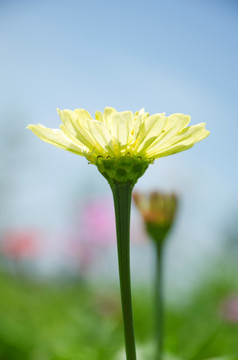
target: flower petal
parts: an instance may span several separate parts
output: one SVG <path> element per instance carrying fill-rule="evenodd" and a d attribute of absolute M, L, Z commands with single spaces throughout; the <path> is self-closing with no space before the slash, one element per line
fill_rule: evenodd
<path fill-rule="evenodd" d="M 174 114 L 166 118 L 167 119 L 165 123 L 165 125 L 162 132 L 158 136 L 154 143 L 149 146 L 148 149 L 149 150 L 159 146 L 160 147 L 165 146 L 181 131 L 187 126 L 190 121 L 190 116 L 181 114 Z"/>
<path fill-rule="evenodd" d="M 115 155 L 113 149 L 112 138 L 110 133 L 106 125 L 103 123 L 99 121 L 95 120 L 88 120 L 84 119 L 86 120 L 81 120 L 80 122 L 83 128 L 88 132 L 89 136 L 93 139 L 95 146 L 96 149 L 99 154 L 97 155 L 108 155 L 112 156 Z"/>
<path fill-rule="evenodd" d="M 74 112 L 76 114 L 81 118 L 79 119 L 93 119 L 89 112 L 87 110 L 83 109 L 75 109 Z"/>
<path fill-rule="evenodd" d="M 104 123 L 108 128 L 110 131 L 112 120 L 112 115 L 118 112 L 113 108 L 111 107 L 105 107 L 103 115 L 103 121 Z"/>
<path fill-rule="evenodd" d="M 208 136 L 210 132 L 209 131 L 205 129 L 205 123 L 201 123 L 187 128 L 182 131 L 176 136 L 168 143 L 161 147 L 160 144 L 158 144 L 150 150 L 147 152 L 147 156 L 152 156 L 150 157 L 156 158 L 164 156 L 166 156 L 189 149 L 191 147 L 196 143 L 204 139 Z"/>
<path fill-rule="evenodd" d="M 111 124 L 110 131 L 114 141 L 115 141 L 118 147 L 118 150 L 121 151 L 125 150 L 128 144 L 128 139 L 132 132 L 134 120 L 134 116 L 132 112 L 130 111 L 123 111 L 125 112 L 115 113 L 111 116 Z"/>
<path fill-rule="evenodd" d="M 29 129 L 42 140 L 55 146 L 72 152 L 80 155 L 84 155 L 86 149 L 84 149 L 81 147 L 76 145 L 67 138 L 61 130 L 57 129 L 51 129 L 44 126 L 40 124 L 36 125 L 31 125 L 31 124 L 26 127 Z"/>
<path fill-rule="evenodd" d="M 134 143 L 136 141 L 138 137 L 141 130 L 141 127 L 146 118 L 148 118 L 150 114 L 144 112 L 144 109 L 141 109 L 141 110 L 135 113 L 135 121 L 133 135 L 134 139 Z"/>
<path fill-rule="evenodd" d="M 98 111 L 95 111 L 95 119 L 98 121 L 103 122 L 103 116 L 102 112 Z"/>
<path fill-rule="evenodd" d="M 205 128 L 206 123 L 199 123 L 201 124 L 194 125 L 186 128 L 174 137 L 173 142 L 173 144 L 176 144 L 181 143 L 186 144 L 195 143 L 204 139 L 211 133 L 207 130 Z"/>
<path fill-rule="evenodd" d="M 60 117 L 62 122 L 68 130 L 73 135 L 76 137 L 77 137 L 78 131 L 76 124 L 77 117 L 75 113 L 73 111 L 69 110 L 61 110 L 57 109 L 57 111 Z"/>
<path fill-rule="evenodd" d="M 85 146 L 90 150 L 88 151 L 94 151 L 97 144 L 92 137 L 84 127 L 83 123 L 88 120 L 88 112 L 84 111 L 82 110 L 84 109 L 78 109 L 76 110 L 80 110 L 81 115 L 77 114 L 79 113 L 75 111 L 65 110 L 61 110 L 63 111 L 58 110 L 58 112 L 62 121 L 65 126 L 65 128 L 61 129 L 65 132 L 71 133 L 76 139 L 77 139 Z"/>
<path fill-rule="evenodd" d="M 154 115 L 147 117 L 149 118 L 144 118 L 140 127 L 140 130 L 137 136 L 136 143 L 134 149 L 138 154 L 142 151 L 146 150 L 149 146 L 155 142 L 160 134 L 161 134 L 163 129 L 166 124 L 167 118 L 162 114 L 154 114 Z"/>

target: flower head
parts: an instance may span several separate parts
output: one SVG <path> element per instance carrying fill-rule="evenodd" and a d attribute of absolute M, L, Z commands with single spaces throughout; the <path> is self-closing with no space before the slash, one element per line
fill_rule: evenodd
<path fill-rule="evenodd" d="M 138 193 L 134 192 L 133 197 L 134 201 L 142 216 L 148 233 L 153 239 L 159 242 L 163 241 L 173 224 L 177 210 L 178 204 L 178 197 L 174 194 L 165 194 L 158 192 L 153 192 L 147 195 L 147 194 Z"/>
<path fill-rule="evenodd" d="M 190 121 L 190 116 L 181 114 L 173 114 L 168 117 L 163 113 L 158 113 L 151 115 L 143 109 L 134 113 L 130 111 L 117 112 L 114 108 L 106 107 L 103 113 L 96 111 L 95 116 L 95 120 L 85 109 L 67 110 L 58 111 L 62 123 L 59 129 L 53 129 L 47 128 L 41 124 L 28 126 L 40 139 L 58 147 L 82 156 L 86 157 L 89 162 L 98 166 L 99 171 L 108 179 L 124 183 L 129 181 L 136 182 L 139 177 L 143 175 L 149 164 L 158 158 L 174 154 L 181 151 L 189 149 L 197 142 L 207 137 L 210 133 L 205 128 L 205 123 L 187 127 Z"/>

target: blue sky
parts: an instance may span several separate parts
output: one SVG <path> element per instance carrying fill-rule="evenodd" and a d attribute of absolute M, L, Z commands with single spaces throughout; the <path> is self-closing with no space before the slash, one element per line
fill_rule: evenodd
<path fill-rule="evenodd" d="M 187 0 L 149 1 L 48 1 L 37 2 L 28 1 L 14 2 L 0 2 L 0 41 L 1 59 L 0 107 L 2 172 L 1 179 L 4 208 L 2 226 L 44 226 L 55 228 L 58 223 L 68 224 L 75 203 L 87 195 L 110 194 L 107 184 L 93 166 L 88 166 L 84 159 L 62 151 L 40 141 L 24 128 L 29 123 L 41 123 L 50 127 L 58 127 L 59 121 L 55 108 L 86 108 L 92 113 L 107 106 L 113 106 L 120 110 L 130 109 L 135 111 L 143 107 L 150 112 L 179 112 L 191 114 L 193 124 L 205 121 L 211 133 L 210 137 L 187 152 L 157 161 L 138 183 L 137 190 L 161 189 L 176 190 L 182 197 L 180 234 L 182 238 L 187 223 L 191 225 L 186 234 L 188 239 L 194 232 L 194 227 L 199 229 L 198 236 L 211 239 L 214 244 L 222 228 L 232 212 L 237 211 L 237 143 L 238 123 L 237 116 L 238 50 L 237 46 L 238 30 L 238 6 L 233 1 L 191 1 Z"/>

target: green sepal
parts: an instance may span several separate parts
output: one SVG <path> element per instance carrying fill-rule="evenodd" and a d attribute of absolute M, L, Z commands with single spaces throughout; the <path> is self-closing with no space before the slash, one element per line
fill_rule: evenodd
<path fill-rule="evenodd" d="M 146 228 L 148 233 L 153 240 L 159 243 L 162 243 L 166 237 L 171 227 L 171 224 L 167 224 L 163 225 L 155 223 L 147 222 L 146 224 Z"/>
<path fill-rule="evenodd" d="M 122 184 L 130 183 L 134 186 L 137 181 L 145 172 L 152 161 L 144 160 L 139 157 L 131 157 L 130 155 L 126 155 L 119 158 L 115 158 L 107 157 L 109 158 L 98 157 L 95 164 L 102 175 L 106 178 L 110 185 L 117 183 Z"/>

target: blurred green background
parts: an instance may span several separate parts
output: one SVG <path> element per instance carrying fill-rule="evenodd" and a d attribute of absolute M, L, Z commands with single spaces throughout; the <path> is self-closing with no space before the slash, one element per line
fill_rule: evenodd
<path fill-rule="evenodd" d="M 157 190 L 177 193 L 180 199 L 178 216 L 166 248 L 165 275 L 165 293 L 167 308 L 166 347 L 168 351 L 185 359 L 204 359 L 237 353 L 238 309 L 237 269 L 238 265 L 237 188 L 238 173 L 236 164 L 238 123 L 237 119 L 238 3 L 231 0 L 174 1 L 77 1 L 2 1 L 0 3 L 0 100 L 0 359 L 48 360 L 61 359 L 113 359 L 123 346 L 119 295 L 115 229 L 112 199 L 106 180 L 85 159 L 60 150 L 42 142 L 24 128 L 30 123 L 38 123 L 57 128 L 60 124 L 55 108 L 84 108 L 92 112 L 111 105 L 120 111 L 129 109 L 135 111 L 143 107 L 149 112 L 184 113 L 191 115 L 192 124 L 205 121 L 211 134 L 205 141 L 186 152 L 158 160 L 137 183 L 136 190 L 143 191 Z M 131 255 L 136 337 L 139 344 L 149 344 L 152 336 L 154 251 L 143 229 L 139 213 L 132 207 Z"/>
<path fill-rule="evenodd" d="M 105 282 L 90 284 L 74 279 L 60 279 L 43 282 L 1 274 L 0 282 L 1 294 L 0 302 L 1 314 L 0 341 L 0 359 L 28 359 L 35 360 L 42 359 L 46 360 L 91 359 L 99 360 L 104 359 L 118 359 L 118 354 L 122 351 L 124 341 L 118 288 L 114 286 L 106 286 Z M 221 359 L 237 359 L 238 347 L 237 339 L 238 333 L 238 303 L 237 288 L 238 284 L 234 282 L 234 269 L 229 271 L 223 265 L 223 269 L 197 284 L 197 288 L 184 301 L 179 302 L 174 299 L 166 304 L 166 325 L 165 344 L 167 352 L 176 355 L 175 359 L 189 359 L 193 360 L 206 359 L 221 356 Z M 136 340 L 138 347 L 151 346 L 153 352 L 153 295 L 151 290 L 142 286 L 133 286 L 133 298 Z M 224 354 L 231 356 L 222 358 Z M 153 356 L 144 358 L 149 360 Z"/>

